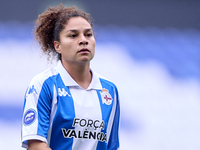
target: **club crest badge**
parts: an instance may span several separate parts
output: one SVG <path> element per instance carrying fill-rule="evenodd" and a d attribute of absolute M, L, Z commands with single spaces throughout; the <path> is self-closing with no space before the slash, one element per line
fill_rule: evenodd
<path fill-rule="evenodd" d="M 102 89 L 102 92 L 99 93 L 101 93 L 102 101 L 103 104 L 110 105 L 112 104 L 112 100 L 113 100 L 110 94 L 109 95 L 109 91 L 106 89 Z"/>
<path fill-rule="evenodd" d="M 32 109 L 27 110 L 25 114 L 24 113 L 23 122 L 26 127 L 27 126 L 33 124 L 36 119 L 36 111 L 35 110 L 31 108 Z"/>

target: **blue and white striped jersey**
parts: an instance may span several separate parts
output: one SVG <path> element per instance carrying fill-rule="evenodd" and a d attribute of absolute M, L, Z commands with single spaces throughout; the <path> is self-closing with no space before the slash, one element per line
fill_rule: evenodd
<path fill-rule="evenodd" d="M 27 148 L 27 140 L 36 139 L 46 142 L 52 150 L 84 150 L 82 149 L 91 150 L 117 150 L 119 147 L 119 139 L 118 135 L 120 111 L 118 93 L 116 86 L 111 82 L 101 77 L 93 71 L 91 85 L 85 90 L 82 88 L 75 82 L 64 68 L 60 61 L 57 66 L 46 71 L 38 75 L 33 78 L 27 91 L 25 97 L 22 125 L 22 146 Z"/>

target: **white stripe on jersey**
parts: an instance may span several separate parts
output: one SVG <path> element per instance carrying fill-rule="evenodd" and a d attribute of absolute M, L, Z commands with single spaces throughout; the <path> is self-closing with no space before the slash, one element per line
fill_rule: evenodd
<path fill-rule="evenodd" d="M 84 119 L 89 120 L 87 119 L 98 120 L 101 122 L 102 122 L 102 118 L 101 109 L 99 104 L 99 100 L 97 95 L 96 90 L 84 90 L 71 87 L 70 86 L 70 90 L 73 98 L 74 99 L 75 115 L 76 118 Z M 91 140 L 85 139 L 81 139 L 81 140 L 77 138 L 78 139 L 74 139 L 72 149 L 81 150 L 82 150 L 84 146 L 84 149 L 90 150 L 94 150 L 96 148 L 98 141 L 96 140 L 95 142 Z M 94 131 L 98 133 L 101 132 L 101 128 L 96 129 L 95 130 L 93 126 L 92 128 L 89 126 L 90 129 L 87 129 L 87 126 L 83 128 L 81 128 L 78 124 L 75 128 L 76 132 L 81 131 L 87 130 L 90 131 Z M 78 91 L 79 94 L 77 94 L 77 89 Z"/>

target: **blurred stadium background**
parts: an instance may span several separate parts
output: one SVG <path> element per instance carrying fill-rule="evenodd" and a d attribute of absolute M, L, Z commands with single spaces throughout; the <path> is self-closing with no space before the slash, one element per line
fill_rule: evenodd
<path fill-rule="evenodd" d="M 22 150 L 20 141 L 23 98 L 26 88 L 33 76 L 54 65 L 56 62 L 48 63 L 45 56 L 41 53 L 38 45 L 34 41 L 33 33 L 34 21 L 37 17 L 37 15 L 41 13 L 49 6 L 57 5 L 61 2 L 67 6 L 78 5 L 76 6 L 92 14 L 95 20 L 95 29 L 97 40 L 96 55 L 92 63 L 93 70 L 114 81 L 119 88 L 121 100 L 121 128 L 120 132 L 121 150 L 200 150 L 200 43 L 200 0 L 176 0 L 172 1 L 156 0 L 149 1 L 145 0 L 103 0 L 99 1 L 85 0 L 84 1 L 78 0 L 69 1 L 65 0 L 56 1 L 50 0 L 36 0 L 32 1 L 26 0 L 17 1 L 5 0 L 1 0 L 0 5 L 0 115 L 0 150 Z"/>

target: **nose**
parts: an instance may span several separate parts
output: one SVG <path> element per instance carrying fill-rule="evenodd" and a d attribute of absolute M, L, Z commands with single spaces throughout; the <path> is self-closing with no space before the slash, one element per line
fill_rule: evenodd
<path fill-rule="evenodd" d="M 80 38 L 79 45 L 88 45 L 88 42 L 85 36 L 83 34 Z"/>
<path fill-rule="evenodd" d="M 82 41 L 78 44 L 83 45 L 88 45 L 88 42 L 86 41 Z"/>

